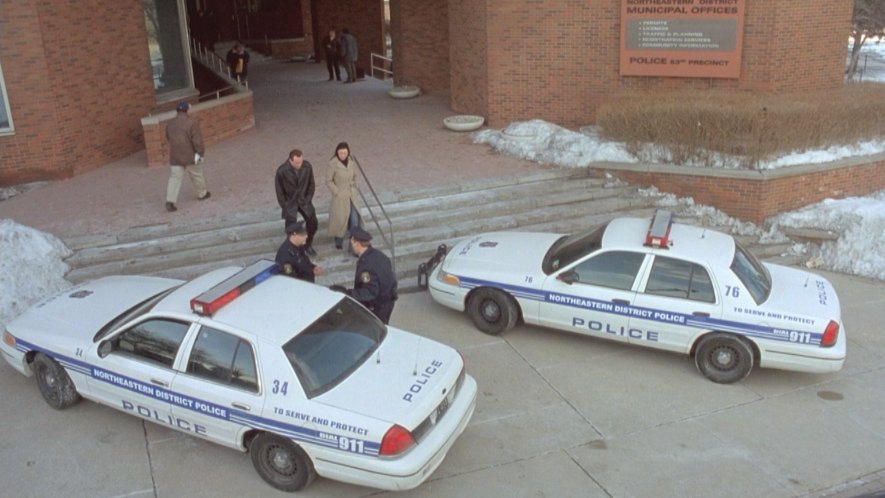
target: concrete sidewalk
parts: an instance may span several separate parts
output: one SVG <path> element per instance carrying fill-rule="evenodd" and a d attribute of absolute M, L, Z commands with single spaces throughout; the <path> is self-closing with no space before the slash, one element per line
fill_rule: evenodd
<path fill-rule="evenodd" d="M 885 299 L 879 282 L 827 273 L 841 297 L 850 349 L 847 364 L 840 373 L 815 375 L 760 369 L 736 385 L 717 385 L 703 378 L 685 356 L 523 325 L 496 338 L 477 332 L 467 316 L 435 304 L 425 292 L 401 296 L 391 324 L 455 346 L 465 357 L 467 369 L 480 385 L 475 416 L 438 470 L 419 489 L 392 494 L 318 478 L 300 497 L 400 496 L 405 497 L 786 497 L 849 497 L 882 489 L 885 472 L 885 367 L 885 338 L 879 331 Z M 6 497 L 41 497 L 294 496 L 271 489 L 254 471 L 248 456 L 84 400 L 66 411 L 53 411 L 42 399 L 35 383 L 0 361 L 0 484 Z"/>
<path fill-rule="evenodd" d="M 542 166 L 493 153 L 484 145 L 473 145 L 468 135 L 445 130 L 442 120 L 451 114 L 446 96 L 421 96 L 403 101 L 387 96 L 392 83 L 367 78 L 351 85 L 328 81 L 324 64 L 272 62 L 250 68 L 250 86 L 254 93 L 256 128 L 207 148 L 205 171 L 212 199 L 198 203 L 188 180 L 184 181 L 176 213 L 167 213 L 164 208 L 168 167 L 147 167 L 145 153 L 138 153 L 103 168 L 0 201 L 0 216 L 62 237 L 112 232 L 129 227 L 205 218 L 237 211 L 249 211 L 276 207 L 273 180 L 276 168 L 287 159 L 289 150 L 300 147 L 313 165 L 317 182 L 317 200 L 330 197 L 324 183 L 326 166 L 338 142 L 347 141 L 377 191 L 402 190 L 534 170 Z"/>

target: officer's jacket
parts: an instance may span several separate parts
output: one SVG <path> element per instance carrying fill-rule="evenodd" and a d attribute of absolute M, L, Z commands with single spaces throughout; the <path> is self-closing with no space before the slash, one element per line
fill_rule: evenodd
<path fill-rule="evenodd" d="M 368 307 L 377 305 L 397 299 L 397 281 L 392 269 L 390 259 L 382 252 L 370 246 L 358 259 L 357 264 L 353 289 L 349 294 L 354 298 Z"/>
<path fill-rule="evenodd" d="M 311 282 L 315 282 L 315 276 L 313 272 L 316 265 L 312 263 L 303 246 L 295 246 L 288 239 L 279 247 L 275 260 L 281 266 L 281 273 L 292 277 Z"/>

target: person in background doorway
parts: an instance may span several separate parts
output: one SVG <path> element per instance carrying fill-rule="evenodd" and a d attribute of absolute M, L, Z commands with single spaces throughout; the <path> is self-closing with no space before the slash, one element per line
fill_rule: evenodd
<path fill-rule="evenodd" d="M 329 162 L 326 172 L 326 184 L 332 195 L 329 217 L 329 235 L 334 237 L 336 248 L 342 249 L 346 232 L 362 225 L 359 213 L 359 194 L 357 188 L 356 165 L 354 159 L 350 157 L 349 145 L 345 142 L 341 142 L 337 146 L 335 151 Z"/>
<path fill-rule="evenodd" d="M 191 106 L 187 101 L 180 101 L 176 108 L 176 117 L 167 124 L 165 132 L 169 148 L 171 173 L 167 184 L 166 201 L 165 207 L 167 211 L 172 212 L 177 211 L 177 205 L 183 174 L 187 172 L 191 182 L 198 195 L 198 200 L 207 200 L 212 194 L 207 190 L 203 172 L 202 165 L 205 149 L 199 123 L 191 118 L 188 113 Z"/>
<path fill-rule="evenodd" d="M 247 82 L 248 66 L 250 56 L 241 43 L 237 42 L 226 55 L 226 60 L 231 72 L 231 76 L 241 83 L 245 84 Z"/>
<path fill-rule="evenodd" d="M 342 58 L 347 74 L 347 79 L 344 83 L 351 83 L 355 82 L 357 78 L 356 67 L 356 62 L 358 58 L 358 43 L 356 38 L 350 32 L 348 28 L 344 28 L 342 31 L 341 43 L 342 51 Z"/>
<path fill-rule="evenodd" d="M 322 44 L 329 76 L 328 82 L 334 80 L 341 81 L 340 72 L 340 65 L 341 39 L 337 36 L 336 31 L 337 30 L 331 29 L 326 37 L 323 37 Z M 333 70 L 334 72 L 334 79 L 333 76 Z"/>
<path fill-rule="evenodd" d="M 279 248 L 276 255 L 275 260 L 280 266 L 281 273 L 292 277 L 314 283 L 315 277 L 323 273 L 323 269 L 312 263 L 306 250 L 308 237 L 304 222 L 298 221 L 286 225 L 287 238 Z"/>
<path fill-rule="evenodd" d="M 288 159 L 278 167 L 275 176 L 275 188 L 277 200 L 282 211 L 281 215 L 287 226 L 296 221 L 299 213 L 304 219 L 308 236 L 305 251 L 311 256 L 317 256 L 312 246 L 314 236 L 318 228 L 318 222 L 315 208 L 312 203 L 315 190 L 315 181 L 312 166 L 308 161 L 304 160 L 302 151 L 294 148 L 289 154 Z"/>

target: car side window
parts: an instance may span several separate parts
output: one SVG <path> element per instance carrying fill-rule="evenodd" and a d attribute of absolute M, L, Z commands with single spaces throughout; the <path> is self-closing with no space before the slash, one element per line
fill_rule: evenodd
<path fill-rule="evenodd" d="M 644 293 L 656 295 L 680 298 L 711 303 L 715 303 L 715 293 L 708 272 L 698 264 L 663 256 L 656 256 Z"/>
<path fill-rule="evenodd" d="M 114 340 L 115 350 L 130 355 L 171 368 L 174 362 L 183 339 L 189 328 L 190 323 L 164 319 L 154 319 L 142 322 L 120 334 Z"/>
<path fill-rule="evenodd" d="M 577 282 L 611 288 L 626 290 L 631 289 L 646 254 L 626 251 L 611 251 L 597 255 L 586 260 L 575 267 Z"/>
<path fill-rule="evenodd" d="M 202 326 L 196 340 L 187 365 L 187 373 L 219 383 L 254 392 L 258 392 L 258 385 L 253 348 L 247 341 L 225 332 L 210 327 Z"/>

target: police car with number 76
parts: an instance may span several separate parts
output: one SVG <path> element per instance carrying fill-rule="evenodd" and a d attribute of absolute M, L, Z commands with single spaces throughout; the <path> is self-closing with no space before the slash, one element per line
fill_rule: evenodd
<path fill-rule="evenodd" d="M 368 309 L 341 293 L 281 275 L 275 262 L 260 261 L 248 267 L 219 269 L 187 282 L 163 278 L 130 276 L 108 277 L 77 286 L 38 303 L 6 327 L 0 346 L 4 359 L 25 376 L 35 376 L 41 394 L 53 409 L 68 408 L 82 397 L 219 444 L 250 453 L 255 470 L 268 484 L 285 491 L 300 491 L 318 475 L 345 482 L 388 490 L 415 488 L 435 471 L 473 415 L 477 387 L 458 352 L 447 346 L 383 324 Z"/>
<path fill-rule="evenodd" d="M 754 366 L 815 373 L 839 371 L 844 365 L 847 343 L 838 295 L 825 277 L 801 270 L 759 261 L 728 234 L 673 222 L 672 212 L 657 210 L 651 221 L 635 218 L 618 218 L 584 233 L 569 235 L 542 233 L 496 232 L 465 238 L 448 251 L 445 246 L 419 270 L 419 283 L 428 286 L 433 299 L 447 307 L 466 312 L 481 331 L 496 335 L 512 327 L 519 320 L 532 324 L 690 355 L 701 373 L 714 382 L 733 383 L 745 378 Z"/>

